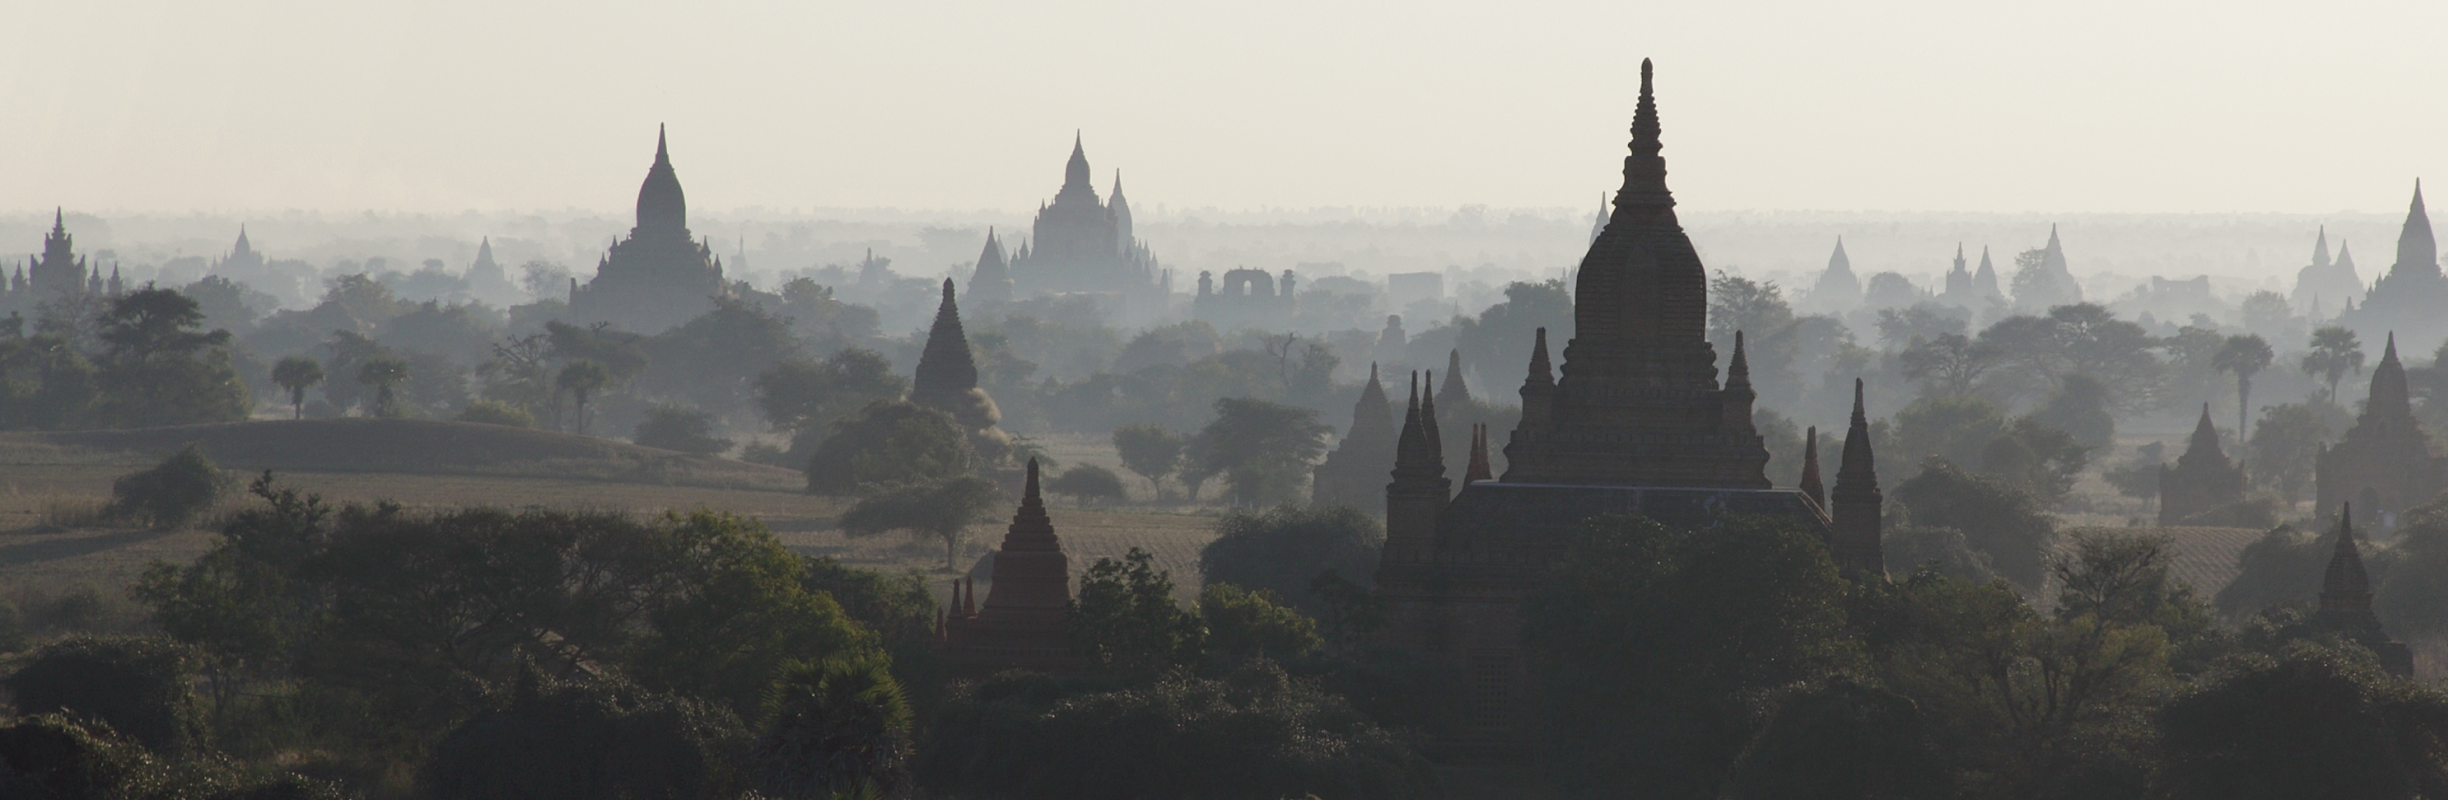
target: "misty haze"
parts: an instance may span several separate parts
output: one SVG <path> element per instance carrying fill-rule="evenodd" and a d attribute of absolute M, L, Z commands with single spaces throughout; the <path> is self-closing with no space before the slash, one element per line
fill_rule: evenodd
<path fill-rule="evenodd" d="M 273 0 L 230 7 L 143 3 L 20 10 L 0 63 L 0 483 L 0 799 L 70 800 L 1405 798 L 2443 798 L 2448 783 L 2448 278 L 2420 179 L 2448 175 L 2437 43 L 2448 5 L 2168 9 L 2083 1 L 2022 13 L 1973 7 L 1251 4 L 1226 7 L 435 4 L 367 9 Z"/>

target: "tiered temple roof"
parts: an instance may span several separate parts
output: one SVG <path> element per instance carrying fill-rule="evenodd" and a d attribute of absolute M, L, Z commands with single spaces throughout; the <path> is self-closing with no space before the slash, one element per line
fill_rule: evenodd
<path fill-rule="evenodd" d="M 1054 673 L 1077 671 L 1087 662 L 1071 645 L 1064 620 L 1071 598 L 1067 558 L 1041 499 L 1038 462 L 1033 458 L 1027 463 L 1024 494 L 991 567 L 989 592 L 981 608 L 971 587 L 965 594 L 956 582 L 953 602 L 940 621 L 944 652 L 956 677 L 982 678 L 1011 668 Z"/>

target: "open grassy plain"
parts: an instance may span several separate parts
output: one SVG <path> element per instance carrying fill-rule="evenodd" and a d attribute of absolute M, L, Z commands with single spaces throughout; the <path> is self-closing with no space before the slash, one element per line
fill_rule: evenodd
<path fill-rule="evenodd" d="M 924 570 L 942 594 L 952 574 L 943 570 L 941 546 L 893 536 L 851 540 L 839 531 L 838 517 L 850 501 L 802 494 L 803 479 L 794 471 L 549 432 L 441 421 L 308 420 L 132 431 L 0 435 L 0 594 L 54 594 L 87 585 L 115 593 L 154 560 L 185 561 L 209 549 L 216 537 L 207 528 L 155 531 L 81 519 L 107 499 L 116 477 L 146 467 L 189 441 L 201 442 L 217 463 L 249 476 L 271 468 L 281 484 L 320 494 L 333 503 L 391 501 L 419 510 L 471 506 L 607 510 L 647 515 L 703 507 L 760 519 L 794 550 L 872 568 Z M 1148 507 L 1079 508 L 1056 501 L 1050 511 L 1076 574 L 1100 557 L 1119 557 L 1132 547 L 1147 549 L 1188 595 L 1196 590 L 1198 550 L 1212 537 L 1213 510 Z M 1119 463 L 1101 442 L 1078 436 L 1047 443 L 1065 463 Z M 964 556 L 961 571 L 1002 537 L 999 522 L 972 527 L 973 550 Z M 224 503 L 221 514 L 260 501 L 240 496 Z"/>

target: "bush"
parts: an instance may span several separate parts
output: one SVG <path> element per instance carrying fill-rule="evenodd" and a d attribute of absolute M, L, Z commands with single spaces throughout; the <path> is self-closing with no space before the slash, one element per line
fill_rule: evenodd
<path fill-rule="evenodd" d="M 2166 757 L 2165 778 L 2172 798 L 2232 800 L 2330 797 L 2408 797 L 2432 794 L 2448 782 L 2448 767 L 2437 756 L 2439 742 L 2448 737 L 2448 695 L 2382 675 L 2366 658 L 2298 643 L 2277 660 L 2255 659 L 2236 665 L 2168 704 L 2160 716 Z"/>
<path fill-rule="evenodd" d="M 183 526 L 214 505 L 232 484 L 206 457 L 198 445 L 191 443 L 153 468 L 121 477 L 113 485 L 113 514 L 144 519 L 157 528 L 167 529 Z"/>
<path fill-rule="evenodd" d="M 981 478 L 969 476 L 928 484 L 904 486 L 864 499 L 843 513 L 839 521 L 845 535 L 856 538 L 878 535 L 896 530 L 905 530 L 923 541 L 939 541 L 945 548 L 945 568 L 952 568 L 963 545 L 968 542 L 968 525 L 989 519 L 1005 504 L 1001 489 Z"/>
<path fill-rule="evenodd" d="M 1046 677 L 1013 672 L 957 690 L 919 751 L 919 771 L 932 790 L 952 796 L 1077 800 L 1137 798 L 1265 798 L 1315 796 L 1360 799 L 1436 796 L 1436 782 L 1427 762 L 1397 737 L 1370 722 L 1340 698 L 1288 677 L 1280 667 L 1262 660 L 1219 679 L 1176 676 L 1139 689 L 1084 694 Z"/>
<path fill-rule="evenodd" d="M 14 696 L 19 715 L 38 715 L 56 712 L 93 717 L 158 753 L 181 754 L 194 745 L 200 726 L 199 708 L 193 685 L 199 660 L 191 649 L 162 638 L 72 637 L 38 649 L 5 683 Z"/>
<path fill-rule="evenodd" d="M 820 800 L 849 796 L 893 797 L 905 794 L 913 715 L 908 703 L 883 658 L 832 659 L 816 664 L 788 664 L 776 681 L 766 708 L 764 730 L 750 749 L 745 782 L 767 797 Z"/>
<path fill-rule="evenodd" d="M 636 425 L 633 440 L 638 445 L 701 455 L 714 455 L 730 450 L 732 441 L 712 436 L 713 418 L 709 413 L 671 405 L 658 405 L 649 410 L 645 419 Z"/>
<path fill-rule="evenodd" d="M 1105 501 L 1120 502 L 1127 499 L 1122 483 L 1117 474 L 1108 469 L 1093 465 L 1079 465 L 1071 468 L 1046 483 L 1044 490 L 1054 494 L 1069 496 L 1082 501 Z"/>
<path fill-rule="evenodd" d="M 557 682 L 541 678 L 529 670 L 522 673 L 504 703 L 457 726 L 437 744 L 416 778 L 421 788 L 432 796 L 468 800 L 590 800 L 613 797 L 718 798 L 745 734 L 736 718 L 724 710 L 612 680 Z"/>
<path fill-rule="evenodd" d="M 501 401 L 489 399 L 480 399 L 471 403 L 455 417 L 456 421 L 530 428 L 535 427 L 535 416 L 527 410 Z"/>
<path fill-rule="evenodd" d="M 853 417 L 834 423 L 806 466 L 810 493 L 848 493 L 870 487 L 910 485 L 952 479 L 970 474 L 974 457 L 967 437 L 950 415 L 904 401 L 891 400 L 872 403 Z"/>
<path fill-rule="evenodd" d="M 1360 511 L 1344 506 L 1304 507 L 1289 505 L 1258 513 L 1230 512 L 1217 522 L 1218 537 L 1203 548 L 1200 559 L 1201 572 L 1209 583 L 1225 583 L 1267 593 L 1315 618 L 1327 615 L 1320 596 L 1312 591 L 1312 582 L 1329 569 L 1348 579 L 1366 580 L 1376 572 L 1384 539 L 1382 523 Z"/>
<path fill-rule="evenodd" d="M 1922 472 L 1898 485 L 1887 497 L 1904 507 L 1913 525 L 1960 530 L 1971 548 L 1986 556 L 1997 573 L 2028 594 L 2039 591 L 2048 555 L 2056 535 L 2053 520 L 2043 511 L 2037 496 L 1997 478 L 1969 473 L 1941 457 L 1924 461 Z"/>
<path fill-rule="evenodd" d="M 1314 620 L 1277 602 L 1270 592 L 1244 590 L 1231 584 L 1210 581 L 1204 587 L 1198 600 L 1199 613 L 1209 630 L 1206 646 L 1209 654 L 1231 658 L 1258 656 L 1285 659 L 1307 656 L 1324 645 Z"/>

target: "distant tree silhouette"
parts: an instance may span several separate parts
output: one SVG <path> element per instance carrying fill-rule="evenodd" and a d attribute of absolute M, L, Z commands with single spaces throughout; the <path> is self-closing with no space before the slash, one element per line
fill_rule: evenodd
<path fill-rule="evenodd" d="M 674 405 L 658 405 L 648 411 L 646 418 L 636 426 L 632 441 L 640 445 L 702 455 L 715 455 L 731 449 L 732 441 L 712 435 L 713 416 L 705 412 Z"/>
<path fill-rule="evenodd" d="M 1126 468 L 1151 482 L 1151 490 L 1162 496 L 1162 479 L 1180 469 L 1186 438 L 1156 423 L 1133 423 L 1115 428 L 1112 436 L 1113 442 Z"/>
<path fill-rule="evenodd" d="M 154 467 L 121 477 L 114 482 L 112 510 L 115 514 L 144 519 L 156 528 L 167 529 L 183 526 L 217 502 L 231 487 L 231 481 L 218 470 L 196 444 L 191 443 Z"/>
<path fill-rule="evenodd" d="M 2220 371 L 2232 373 L 2236 376 L 2239 396 L 2239 424 L 2236 430 L 2238 439 L 2245 440 L 2250 408 L 2249 399 L 2252 377 L 2273 362 L 2274 354 L 2267 342 L 2258 335 L 2234 335 L 2227 338 L 2213 358 L 2214 367 Z"/>
<path fill-rule="evenodd" d="M 909 485 L 866 498 L 842 514 L 840 523 L 846 535 L 853 537 L 869 537 L 901 529 L 944 545 L 946 569 L 954 569 L 960 546 L 967 541 L 967 529 L 971 524 L 991 519 L 992 513 L 1004 506 L 1004 494 L 991 483 L 973 476 L 964 476 L 929 484 Z"/>
<path fill-rule="evenodd" d="M 1127 498 L 1119 477 L 1109 469 L 1093 465 L 1077 465 L 1065 471 L 1059 476 L 1047 482 L 1045 492 L 1069 496 L 1082 501 L 1100 501 L 1119 502 Z"/>
<path fill-rule="evenodd" d="M 2330 402 L 2336 403 L 2338 384 L 2349 370 L 2360 375 L 2366 359 L 2354 330 L 2339 326 L 2326 326 L 2313 331 L 2309 350 L 2303 358 L 2301 368 L 2305 374 L 2324 379 Z"/>
<path fill-rule="evenodd" d="M 322 366 L 312 358 L 294 355 L 284 357 L 277 362 L 271 374 L 272 380 L 288 392 L 293 405 L 293 419 L 302 419 L 302 407 L 306 391 L 326 379 Z"/>
<path fill-rule="evenodd" d="M 360 364 L 356 374 L 357 380 L 362 384 L 374 386 L 377 390 L 372 415 L 381 418 L 396 418 L 403 415 L 403 410 L 392 388 L 409 377 L 409 368 L 406 362 L 395 357 L 383 356 L 367 360 Z"/>
<path fill-rule="evenodd" d="M 1307 467 L 1324 452 L 1323 438 L 1332 429 L 1318 422 L 1315 410 L 1278 404 L 1252 398 L 1227 398 L 1215 400 L 1216 418 L 1200 432 L 1206 466 L 1226 477 L 1240 502 L 1262 504 L 1289 497 L 1297 489 Z"/>
<path fill-rule="evenodd" d="M 574 402 L 575 432 L 585 433 L 587 428 L 586 407 L 592 396 L 611 382 L 612 374 L 602 363 L 589 359 L 579 359 L 564 366 L 556 379 L 556 387 L 571 394 Z"/>
<path fill-rule="evenodd" d="M 805 467 L 810 493 L 848 493 L 873 488 L 937 482 L 971 474 L 974 457 L 966 435 L 949 415 L 899 399 L 873 403 L 853 417 L 835 422 Z"/>

